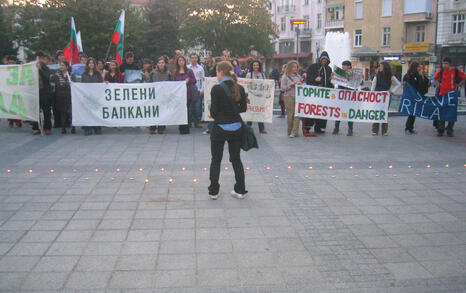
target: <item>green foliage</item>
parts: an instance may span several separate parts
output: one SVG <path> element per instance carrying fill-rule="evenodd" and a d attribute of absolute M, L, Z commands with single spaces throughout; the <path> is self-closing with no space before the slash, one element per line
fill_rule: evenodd
<path fill-rule="evenodd" d="M 34 52 L 38 50 L 43 50 L 53 55 L 57 50 L 65 47 L 69 41 L 70 33 L 70 22 L 71 16 L 74 16 L 77 31 L 80 29 L 84 51 L 90 56 L 98 58 L 104 58 L 105 53 L 110 42 L 112 34 L 122 9 L 126 9 L 126 25 L 125 46 L 128 47 L 136 46 L 141 38 L 142 28 L 142 22 L 138 11 L 134 8 L 129 8 L 126 0 L 46 0 L 43 5 L 37 5 L 37 3 L 29 2 L 25 5 L 16 7 L 18 26 L 15 33 L 21 44 Z M 114 57 L 115 51 L 115 46 L 109 55 Z"/>
<path fill-rule="evenodd" d="M 165 54 L 171 56 L 174 50 L 180 47 L 179 36 L 179 18 L 177 14 L 177 4 L 179 4 L 177 0 L 151 0 L 146 4 L 144 13 L 146 24 L 144 39 L 146 41 L 143 47 L 143 55 L 155 61 L 159 57 Z"/>
<path fill-rule="evenodd" d="M 0 56 L 2 57 L 6 55 L 15 55 L 17 54 L 17 50 L 18 49 L 14 48 L 13 39 L 14 39 L 12 29 L 11 22 L 11 18 L 0 6 Z"/>
<path fill-rule="evenodd" d="M 54 55 L 57 49 L 62 49 L 68 44 L 70 33 L 70 17 L 74 16 L 77 30 L 81 31 L 82 41 L 85 53 L 93 57 L 104 58 L 121 9 L 126 9 L 125 39 L 125 50 L 132 48 L 137 58 L 148 57 L 154 59 L 164 54 L 171 55 L 176 48 L 199 46 L 211 51 L 219 56 L 223 48 L 229 48 L 233 56 L 247 56 L 252 48 L 261 54 L 268 55 L 274 54 L 272 39 L 276 37 L 276 28 L 265 6 L 265 0 L 151 0 L 142 8 L 129 7 L 129 0 L 28 0 L 9 7 L 15 15 L 14 35 L 18 43 L 32 52 L 43 50 Z M 112 45 L 109 57 L 114 57 L 116 48 Z M 0 29 L 3 32 L 8 30 Z"/>
<path fill-rule="evenodd" d="M 181 37 L 185 44 L 189 46 L 202 45 L 207 49 L 213 52 L 214 55 L 219 55 L 224 48 L 228 48 L 232 53 L 233 56 L 247 56 L 252 49 L 256 50 L 263 55 L 271 55 L 274 51 L 272 41 L 276 36 L 276 25 L 272 22 L 270 13 L 266 9 L 266 0 L 228 0 L 222 1 L 200 0 L 181 0 L 184 13 L 181 29 Z"/>

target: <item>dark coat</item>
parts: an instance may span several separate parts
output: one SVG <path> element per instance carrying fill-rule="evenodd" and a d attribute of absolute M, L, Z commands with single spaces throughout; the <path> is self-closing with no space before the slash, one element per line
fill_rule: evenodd
<path fill-rule="evenodd" d="M 98 72 L 97 71 L 91 76 L 89 73 L 85 72 L 82 75 L 82 83 L 102 83 L 103 81 L 102 75 Z"/>
<path fill-rule="evenodd" d="M 70 82 L 67 77 L 65 77 L 61 71 L 54 73 L 51 78 L 51 83 L 55 84 L 55 105 L 59 113 L 67 113 L 70 107 L 71 103 L 71 91 Z M 71 75 L 71 80 L 73 81 L 75 80 L 74 75 Z"/>
<path fill-rule="evenodd" d="M 330 61 L 327 51 L 323 51 L 319 59 L 319 62 L 313 64 L 308 67 L 307 73 L 306 84 L 310 85 L 315 86 L 330 88 L 334 87 L 331 81 L 332 70 L 330 66 L 329 67 Z M 321 59 L 327 59 L 328 61 L 326 65 L 324 66 L 321 65 Z M 315 80 L 319 75 L 322 79 L 319 82 Z"/>
<path fill-rule="evenodd" d="M 407 82 L 411 84 L 421 95 L 425 95 L 428 91 L 429 85 L 429 80 L 425 77 L 420 75 L 416 72 L 415 74 L 408 74 L 407 72 L 403 78 L 403 82 Z"/>
<path fill-rule="evenodd" d="M 221 85 L 215 85 L 211 91 L 211 106 L 210 113 L 216 124 L 227 124 L 242 121 L 240 116 L 235 109 L 232 104 L 232 98 L 228 96 L 224 90 Z M 246 102 L 247 95 L 243 87 L 239 85 L 241 99 L 236 104 L 240 113 L 246 112 L 247 106 L 247 100 Z M 225 81 L 226 85 L 231 88 L 233 87 L 233 81 Z"/>

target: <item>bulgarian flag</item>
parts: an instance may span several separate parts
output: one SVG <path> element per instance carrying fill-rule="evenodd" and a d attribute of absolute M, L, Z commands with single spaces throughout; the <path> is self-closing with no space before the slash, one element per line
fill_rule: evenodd
<path fill-rule="evenodd" d="M 116 26 L 113 34 L 112 41 L 117 47 L 116 56 L 116 60 L 118 64 L 119 66 L 120 64 L 121 66 L 124 49 L 123 45 L 124 41 L 124 32 L 125 14 L 125 10 L 122 10 L 118 22 Z"/>
<path fill-rule="evenodd" d="M 74 63 L 79 63 L 79 54 L 78 43 L 75 25 L 74 19 L 75 18 L 71 17 L 71 33 L 70 40 L 68 44 L 63 50 L 65 58 L 72 64 L 70 65 L 76 64 Z"/>

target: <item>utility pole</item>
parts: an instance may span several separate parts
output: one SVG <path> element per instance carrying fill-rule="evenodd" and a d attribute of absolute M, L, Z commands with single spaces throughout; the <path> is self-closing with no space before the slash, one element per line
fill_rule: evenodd
<path fill-rule="evenodd" d="M 298 63 L 299 65 L 299 25 L 306 25 L 308 21 L 305 19 L 291 19 L 290 22 L 292 25 L 296 25 L 296 60 Z"/>

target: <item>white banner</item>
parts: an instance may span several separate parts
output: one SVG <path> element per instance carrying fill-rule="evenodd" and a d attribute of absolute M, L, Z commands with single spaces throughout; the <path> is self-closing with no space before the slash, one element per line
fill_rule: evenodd
<path fill-rule="evenodd" d="M 187 92 L 186 81 L 174 82 L 140 83 L 133 84 L 107 83 L 71 83 L 72 99 L 72 122 L 74 126 L 105 126 L 112 127 L 135 126 L 170 125 L 182 125 L 187 124 Z"/>
<path fill-rule="evenodd" d="M 272 123 L 273 113 L 273 107 L 275 88 L 275 80 L 259 79 L 251 79 L 239 78 L 238 83 L 244 87 L 247 94 L 248 94 L 247 103 L 247 111 L 241 114 L 243 121 L 260 122 Z M 214 85 L 218 84 L 217 78 L 213 77 L 206 77 L 204 85 L 204 110 L 203 121 L 213 121 L 210 115 L 211 96 L 209 96 Z"/>
<path fill-rule="evenodd" d="M 296 99 L 295 112 L 297 117 L 325 119 L 326 120 L 334 120 L 360 122 L 383 123 L 387 123 L 390 94 L 388 91 L 378 92 L 362 91 L 316 87 L 312 86 L 301 85 L 296 87 Z"/>
<path fill-rule="evenodd" d="M 39 78 L 38 69 L 35 62 L 21 65 L 0 65 L 0 118 L 17 119 L 22 120 L 39 121 Z"/>

